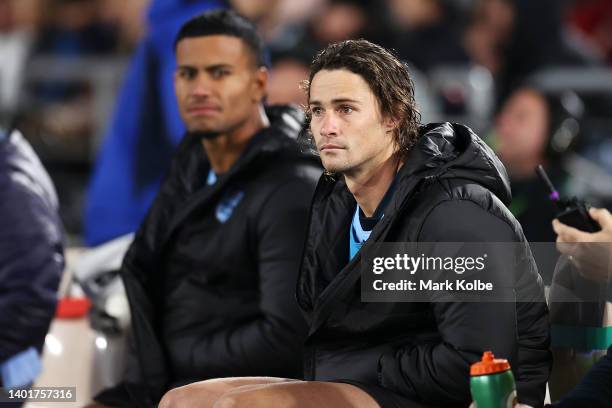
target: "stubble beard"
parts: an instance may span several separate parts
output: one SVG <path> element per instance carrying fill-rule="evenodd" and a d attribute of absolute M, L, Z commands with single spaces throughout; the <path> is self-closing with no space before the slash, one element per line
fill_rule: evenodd
<path fill-rule="evenodd" d="M 219 131 L 208 131 L 198 130 L 194 130 L 192 131 L 187 131 L 187 137 L 188 137 L 193 140 L 199 141 L 204 140 L 210 140 L 214 139 L 218 137 L 223 133 Z"/>
<path fill-rule="evenodd" d="M 346 174 L 344 173 L 349 172 L 353 169 L 348 159 L 349 158 L 345 158 L 341 160 L 334 160 L 334 162 L 329 166 L 324 166 L 326 173 L 331 174 Z"/>

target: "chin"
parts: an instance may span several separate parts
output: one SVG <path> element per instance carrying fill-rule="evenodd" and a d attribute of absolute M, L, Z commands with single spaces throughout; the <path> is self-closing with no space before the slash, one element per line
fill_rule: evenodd
<path fill-rule="evenodd" d="M 334 173 L 341 173 L 345 172 L 351 168 L 345 164 L 344 165 L 340 163 L 335 163 L 323 162 L 323 166 L 327 172 Z"/>
<path fill-rule="evenodd" d="M 200 133 L 204 134 L 213 133 L 220 133 L 220 131 L 219 129 L 211 128 L 205 128 L 201 127 L 199 128 L 195 128 L 189 132 L 194 133 Z"/>
<path fill-rule="evenodd" d="M 218 126 L 211 126 L 211 124 L 201 123 L 193 123 L 191 124 L 187 124 L 187 128 L 189 132 L 196 133 L 207 133 L 216 132 L 220 129 L 217 129 Z"/>
<path fill-rule="evenodd" d="M 198 117 L 190 117 L 185 123 L 187 127 L 196 131 L 207 132 L 211 132 L 218 131 L 218 128 L 223 128 L 223 121 L 221 121 L 217 118 L 204 116 Z"/>
<path fill-rule="evenodd" d="M 217 138 L 221 133 L 221 132 L 214 130 L 209 130 L 197 129 L 195 130 L 188 130 L 187 133 L 191 138 L 199 140 L 208 139 L 208 140 Z"/>

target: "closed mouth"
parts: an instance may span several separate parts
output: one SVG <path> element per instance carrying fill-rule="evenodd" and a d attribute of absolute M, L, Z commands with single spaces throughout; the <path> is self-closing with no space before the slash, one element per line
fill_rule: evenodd
<path fill-rule="evenodd" d="M 216 112 L 220 111 L 220 108 L 213 106 L 199 105 L 201 106 L 194 106 L 191 107 L 186 110 L 190 113 L 203 113 Z"/>
<path fill-rule="evenodd" d="M 329 150 L 342 149 L 344 148 L 338 145 L 332 144 L 323 144 L 325 145 L 321 146 L 320 151 Z"/>

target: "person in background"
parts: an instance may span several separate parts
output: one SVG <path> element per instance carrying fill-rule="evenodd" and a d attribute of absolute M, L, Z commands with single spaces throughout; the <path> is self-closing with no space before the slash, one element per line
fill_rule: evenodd
<path fill-rule="evenodd" d="M 174 96 L 172 77 L 175 67 L 173 41 L 181 26 L 194 15 L 222 5 L 222 1 L 212 0 L 153 0 L 147 12 L 147 33 L 136 49 L 128 68 L 94 166 L 87 194 L 83 217 L 84 229 L 83 234 L 85 244 L 91 246 L 101 244 L 112 239 L 135 231 L 141 223 L 157 192 L 163 176 L 167 171 L 174 150 L 181 140 L 185 130 Z"/>
<path fill-rule="evenodd" d="M 41 369 L 41 354 L 45 338 L 55 311 L 58 289 L 64 266 L 63 243 L 63 230 L 58 214 L 58 200 L 51 180 L 31 147 L 18 131 L 7 133 L 0 131 L 0 327 L 0 397 L 4 396 L 2 389 L 26 387 L 33 384 Z"/>
<path fill-rule="evenodd" d="M 271 104 L 287 104 L 292 103 L 301 106 L 305 106 L 306 100 L 303 90 L 301 88 L 301 84 L 308 76 L 308 72 L 309 58 L 297 52 L 295 53 L 286 53 L 279 55 L 273 59 L 270 75 L 269 85 L 268 89 L 267 102 Z"/>
<path fill-rule="evenodd" d="M 610 283 L 612 251 L 612 215 L 607 209 L 599 208 L 589 208 L 589 215 L 601 226 L 601 231 L 593 233 L 585 232 L 564 224 L 557 219 L 552 220 L 552 227 L 556 235 L 557 246 L 561 253 L 572 257 L 572 261 L 578 268 L 582 276 L 596 283 Z M 612 399 L 612 350 L 612 344 L 610 344 L 606 354 L 590 369 L 577 386 L 559 401 L 545 407 L 550 408 L 580 408 L 584 407 L 599 408 L 608 408 Z M 514 408 L 530 408 L 528 405 L 518 404 Z M 476 408 L 473 403 L 469 408 Z"/>
<path fill-rule="evenodd" d="M 608 0 L 588 0 L 586 1 L 574 1 L 568 13 L 570 30 L 574 36 L 579 38 L 580 43 L 598 60 L 612 67 L 612 3 Z"/>
<path fill-rule="evenodd" d="M 216 10 L 194 17 L 183 25 L 175 40 L 177 70 L 174 81 L 179 110 L 187 131 L 173 159 L 169 173 L 125 257 L 121 272 L 131 310 L 134 350 L 124 378 L 116 387 L 104 391 L 95 398 L 100 403 L 113 406 L 153 406 L 169 388 L 202 379 L 247 376 L 299 376 L 302 369 L 301 351 L 306 332 L 306 324 L 299 312 L 294 293 L 312 194 L 321 171 L 317 158 L 304 152 L 297 140 L 304 114 L 296 108 L 279 106 L 263 108 L 268 75 L 264 65 L 263 44 L 252 23 L 232 11 Z"/>
<path fill-rule="evenodd" d="M 487 68 L 493 76 L 496 84 L 496 97 L 497 105 L 509 98 L 516 85 L 528 80 L 529 76 L 539 70 L 554 66 L 586 67 L 597 63 L 579 47 L 572 43 L 564 33 L 564 9 L 569 2 L 553 0 L 541 0 L 536 2 L 529 0 L 479 0 L 474 2 L 473 16 L 464 33 L 463 43 L 471 61 Z"/>
<path fill-rule="evenodd" d="M 2 64 L 0 68 L 0 121 L 16 113 L 19 103 L 20 90 L 24 77 L 27 58 L 32 49 L 35 30 L 38 23 L 40 12 L 40 3 L 36 0 L 0 0 L 0 60 Z"/>
<path fill-rule="evenodd" d="M 305 34 L 305 26 L 322 7 L 326 7 L 328 0 L 303 0 L 299 1 L 287 0 L 230 0 L 229 3 L 234 10 L 255 23 L 273 62 L 279 55 L 294 51 L 303 52 L 303 47 L 299 44 Z M 309 60 L 314 56 L 307 52 Z"/>
<path fill-rule="evenodd" d="M 311 57 L 310 61 L 320 49 L 331 43 L 351 39 L 365 38 L 371 41 L 386 42 L 386 36 L 392 37 L 393 33 L 389 34 L 388 25 L 385 14 L 382 10 L 380 2 L 369 0 L 327 0 L 321 4 L 304 27 L 303 35 L 295 47 Z"/>
<path fill-rule="evenodd" d="M 536 166 L 542 163 L 554 185 L 565 195 L 565 186 L 569 178 L 562 168 L 551 146 L 551 140 L 553 130 L 553 115 L 548 101 L 542 93 L 533 88 L 523 87 L 514 91 L 503 105 L 496 119 L 493 131 L 493 139 L 490 140 L 509 173 L 513 198 L 510 209 L 521 224 L 526 237 L 531 242 L 553 242 L 556 238 L 550 226 L 555 213 L 555 208 L 548 198 L 546 188 L 535 172 Z"/>
<path fill-rule="evenodd" d="M 610 278 L 612 274 L 612 214 L 605 208 L 589 208 L 589 215 L 601 228 L 600 232 L 588 233 L 564 224 L 557 219 L 553 220 L 552 227 L 557 235 L 556 242 L 560 252 L 571 257 L 571 262 L 575 265 L 582 277 L 599 284 L 608 285 L 608 303 L 610 299 Z M 612 342 L 608 347 L 607 353 L 591 368 L 576 387 L 558 402 L 552 405 L 552 408 L 564 408 L 585 407 L 600 408 L 609 407 L 612 400 L 612 355 Z"/>
<path fill-rule="evenodd" d="M 516 7 L 514 2 L 507 0 L 477 0 L 473 6 L 471 18 L 463 34 L 462 42 L 472 61 L 486 68 L 496 77 L 504 68 L 504 51 L 511 39 L 516 18 Z"/>
<path fill-rule="evenodd" d="M 461 24 L 462 11 L 461 7 L 451 2 L 436 0 L 386 0 L 389 18 L 398 33 L 393 36 L 393 48 L 397 49 L 399 57 L 421 71 L 427 72 L 439 66 L 450 65 L 464 66 L 469 64 L 470 59 L 461 41 L 463 28 Z"/>
<path fill-rule="evenodd" d="M 101 0 L 48 0 L 43 7 L 43 14 L 44 18 L 38 36 L 35 52 L 46 55 L 55 55 L 63 57 L 73 57 L 83 55 L 108 55 L 117 48 L 117 32 L 112 25 L 100 19 L 101 11 Z"/>

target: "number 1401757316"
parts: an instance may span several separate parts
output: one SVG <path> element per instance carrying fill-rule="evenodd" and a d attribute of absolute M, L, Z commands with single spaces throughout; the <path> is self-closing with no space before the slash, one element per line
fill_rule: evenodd
<path fill-rule="evenodd" d="M 7 402 L 17 402 L 21 401 L 40 402 L 76 402 L 76 387 L 32 387 L 30 388 L 18 388 L 4 389 L 0 390 L 0 403 Z"/>

